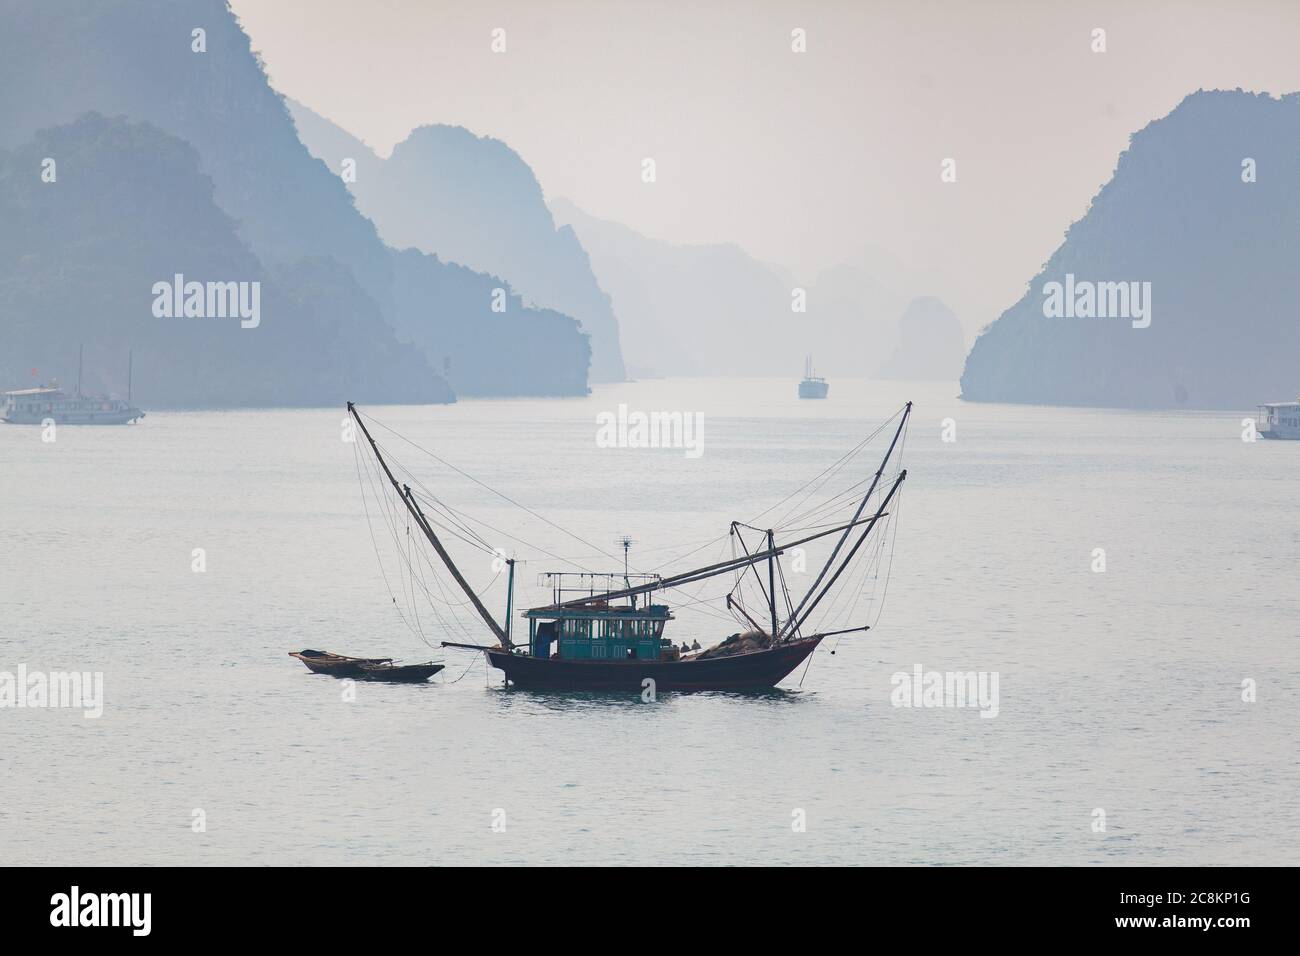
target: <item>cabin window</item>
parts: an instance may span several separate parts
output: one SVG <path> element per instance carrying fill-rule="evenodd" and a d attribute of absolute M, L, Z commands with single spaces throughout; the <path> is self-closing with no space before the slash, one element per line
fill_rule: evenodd
<path fill-rule="evenodd" d="M 563 635 L 569 638 L 586 638 L 588 635 L 588 621 L 576 619 L 567 619 L 562 622 L 561 630 Z"/>

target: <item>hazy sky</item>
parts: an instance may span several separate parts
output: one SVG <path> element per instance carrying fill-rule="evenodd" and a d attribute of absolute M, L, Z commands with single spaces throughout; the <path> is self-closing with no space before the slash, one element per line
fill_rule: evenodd
<path fill-rule="evenodd" d="M 810 283 L 820 269 L 844 261 L 875 267 L 882 250 L 918 275 L 908 290 L 944 296 L 972 334 L 1014 301 L 1112 171 L 1131 134 L 1199 88 L 1241 88 L 1278 94 L 1300 89 L 1300 2 L 1285 0 L 1226 2 L 764 2 L 444 2 L 416 0 L 231 0 L 277 88 L 345 127 L 384 154 L 421 123 L 447 122 L 507 141 L 531 165 L 549 198 L 566 197 L 596 217 L 620 221 L 648 235 L 683 242 L 732 241 Z M 943 158 L 957 160 L 957 183 L 940 182 Z M 806 29 L 807 53 L 791 52 L 791 30 Z M 658 182 L 641 182 L 642 158 L 657 162 Z M 506 29 L 507 52 L 491 52 L 492 29 Z M 1093 53 L 1091 31 L 1105 28 L 1107 52 Z"/>

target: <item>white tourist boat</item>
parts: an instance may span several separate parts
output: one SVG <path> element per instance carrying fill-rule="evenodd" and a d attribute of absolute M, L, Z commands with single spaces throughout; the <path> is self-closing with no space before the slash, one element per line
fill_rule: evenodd
<path fill-rule="evenodd" d="M 1257 431 L 1261 437 L 1269 439 L 1283 439 L 1300 440 L 1300 400 L 1291 402 L 1260 404 L 1257 419 Z"/>
<path fill-rule="evenodd" d="M 145 416 L 145 412 L 133 406 L 130 400 L 131 363 L 129 355 L 128 368 L 128 398 L 124 399 L 109 395 L 91 396 L 81 394 L 81 364 L 79 356 L 78 384 L 75 394 L 70 395 L 61 388 L 56 381 L 33 388 L 3 392 L 4 401 L 0 409 L 0 421 L 10 424 L 42 424 L 48 420 L 60 424 L 88 424 L 99 425 L 131 423 Z"/>

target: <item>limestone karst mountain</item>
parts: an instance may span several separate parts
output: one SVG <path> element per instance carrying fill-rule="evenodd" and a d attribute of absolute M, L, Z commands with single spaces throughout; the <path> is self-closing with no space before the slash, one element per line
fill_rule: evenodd
<path fill-rule="evenodd" d="M 375 223 L 384 242 L 396 248 L 413 247 L 446 260 L 503 278 L 527 305 L 556 310 L 577 319 L 591 338 L 593 382 L 621 381 L 625 376 L 617 321 L 608 297 L 596 281 L 587 255 L 570 226 L 557 228 L 535 175 L 523 159 L 506 144 L 453 125 L 428 125 L 417 128 L 383 160 L 357 138 L 302 104 L 287 101 L 305 146 L 340 175 L 346 162 L 352 164 L 345 180 L 361 212 Z"/>
<path fill-rule="evenodd" d="M 405 273 L 423 272 L 422 288 L 438 291 L 435 298 L 416 298 L 397 292 L 397 253 L 382 242 L 372 223 L 358 212 L 342 180 L 303 147 L 282 97 L 270 87 L 262 64 L 225 0 L 111 0 L 62 6 L 57 17 L 39 0 L 8 0 L 0 33 L 0 149 L 22 148 L 39 130 L 71 123 L 90 111 L 147 124 L 194 147 L 200 172 L 212 180 L 214 205 L 232 221 L 234 234 L 252 256 L 242 275 L 194 275 L 197 280 L 252 279 L 258 269 L 269 275 L 291 275 L 299 285 L 294 300 L 322 323 L 354 326 L 341 335 L 353 342 L 372 329 L 371 318 L 379 315 L 393 349 L 414 354 L 394 360 L 398 366 L 416 362 L 430 382 L 415 401 L 453 394 L 431 368 L 481 369 L 484 375 L 460 374 L 455 387 L 459 394 L 585 395 L 589 339 L 573 318 L 528 308 L 516 297 L 503 315 L 493 311 L 493 291 L 503 280 L 459 268 L 427 254 L 416 263 L 403 262 Z M 120 229 L 126 237 L 144 237 L 150 228 L 166 234 L 170 227 L 123 206 Z M 12 319 L 43 332 L 30 348 L 54 347 L 62 338 L 55 319 L 29 314 Z M 76 164 L 61 163 L 57 183 L 41 183 L 38 169 L 16 181 L 26 189 L 63 189 L 77 178 Z M 149 309 L 148 290 L 130 288 L 119 293 L 132 298 L 106 303 L 113 315 L 128 307 Z M 180 206 L 193 200 L 189 193 L 169 197 L 160 181 L 150 216 L 170 216 L 170 197 Z M 296 403 L 334 401 L 334 389 L 298 392 L 283 399 Z M 331 305 L 343 288 L 358 293 L 355 308 L 343 310 Z M 530 352 L 498 347 L 505 334 L 531 344 Z M 111 203 L 120 183 L 102 183 L 98 200 Z M 251 366 L 226 369 L 230 381 L 247 379 Z M 386 374 L 357 353 L 358 365 L 374 375 Z M 275 313 L 265 316 L 262 332 L 276 334 Z M 281 387 L 269 382 L 247 384 L 247 393 Z M 5 356 L 19 367 L 35 364 L 28 355 Z M 160 261 L 161 278 L 180 271 Z M 283 369 L 283 381 L 295 380 L 295 369 Z M 210 250 L 214 261 L 221 259 L 221 245 Z M 406 345 L 391 336 L 401 327 Z"/>
<path fill-rule="evenodd" d="M 76 379 L 79 349 L 85 348 L 84 391 L 127 393 L 127 351 L 134 352 L 133 394 L 144 405 L 260 406 L 368 402 L 446 402 L 454 395 L 417 350 L 402 344 L 350 273 L 323 257 L 267 268 L 238 235 L 235 222 L 214 204 L 212 180 L 200 171 L 198 154 L 188 144 L 149 125 L 88 114 L 72 123 L 41 132 L 32 142 L 0 155 L 0 381 L 7 388 L 36 385 L 59 376 L 67 386 Z M 159 309 L 155 283 L 174 284 L 177 274 L 189 281 L 248 283 L 249 320 L 207 291 L 196 302 L 203 315 L 184 315 L 169 306 Z M 52 182 L 41 180 L 42 162 L 56 156 Z"/>
<path fill-rule="evenodd" d="M 910 302 L 899 321 L 899 345 L 876 371 L 877 377 L 888 379 L 955 381 L 961 373 L 966 352 L 962 326 L 953 312 L 936 297 L 920 297 Z"/>
<path fill-rule="evenodd" d="M 1185 98 L 1171 113 L 1134 134 L 1113 175 L 1018 301 L 982 332 L 967 358 L 961 392 L 967 400 L 1126 407 L 1250 408 L 1259 402 L 1293 398 L 1300 390 L 1300 164 L 1300 93 L 1277 97 L 1235 91 L 1200 91 Z"/>

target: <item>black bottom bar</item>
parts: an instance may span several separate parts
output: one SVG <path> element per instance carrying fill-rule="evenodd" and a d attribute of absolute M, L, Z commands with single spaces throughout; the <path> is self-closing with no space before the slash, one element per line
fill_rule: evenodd
<path fill-rule="evenodd" d="M 794 939 L 835 930 L 875 942 L 891 938 L 947 946 L 968 943 L 983 948 L 1004 941 L 1122 939 L 1184 943 L 1198 939 L 1230 946 L 1261 930 L 1277 932 L 1287 926 L 1292 871 L 1283 869 L 874 869 L 810 875 L 751 870 L 626 870 L 603 878 L 587 872 L 498 874 L 406 869 L 163 869 L 9 869 L 0 909 L 6 942 L 67 938 L 76 943 L 201 940 L 207 943 L 259 942 L 377 942 L 377 927 L 457 931 L 475 913 L 495 913 L 532 939 L 564 940 L 579 923 L 586 935 L 594 926 L 656 940 L 653 927 L 692 913 L 693 936 L 734 934 L 739 928 L 767 926 Z M 609 904 L 565 912 L 586 898 L 581 886 Z M 503 879 L 518 892 L 500 900 L 495 891 Z"/>

